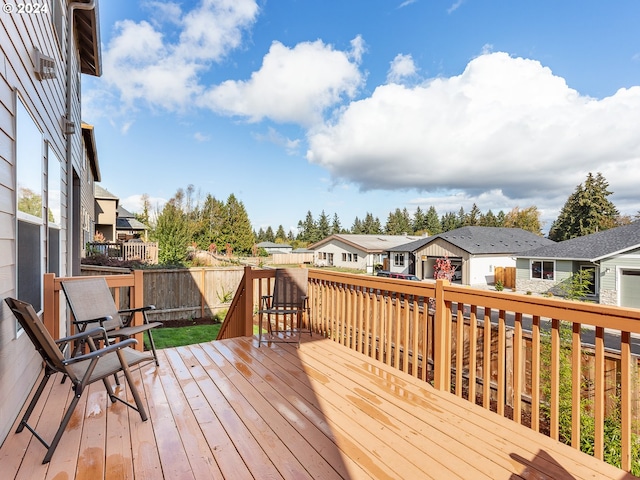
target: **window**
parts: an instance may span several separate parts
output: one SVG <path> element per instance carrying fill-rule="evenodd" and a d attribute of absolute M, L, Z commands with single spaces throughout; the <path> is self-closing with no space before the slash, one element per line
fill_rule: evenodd
<path fill-rule="evenodd" d="M 48 152 L 47 187 L 47 213 L 48 235 L 48 261 L 47 272 L 54 273 L 60 277 L 60 253 L 61 219 L 61 208 L 62 202 L 61 198 L 62 188 L 61 162 L 55 153 L 49 147 Z"/>
<path fill-rule="evenodd" d="M 555 261 L 531 261 L 531 279 L 536 279 L 555 280 Z"/>
<path fill-rule="evenodd" d="M 44 259 L 43 170 L 43 137 L 35 122 L 19 97 L 16 102 L 17 106 L 16 119 L 16 157 L 17 187 L 16 191 L 17 201 L 17 295 L 20 299 L 31 303 L 37 312 L 41 310 L 42 300 L 42 282 Z"/>
<path fill-rule="evenodd" d="M 404 253 L 395 253 L 393 256 L 394 266 L 399 267 L 403 267 L 405 264 L 405 257 Z"/>

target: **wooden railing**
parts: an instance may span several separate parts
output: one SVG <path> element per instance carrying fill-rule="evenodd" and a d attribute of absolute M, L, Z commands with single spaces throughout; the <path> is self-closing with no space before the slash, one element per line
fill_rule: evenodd
<path fill-rule="evenodd" d="M 550 436 L 580 448 L 581 416 L 589 415 L 594 422 L 593 453 L 598 459 L 604 459 L 605 419 L 609 403 L 608 388 L 614 395 L 620 429 L 621 468 L 631 471 L 632 435 L 638 424 L 638 344 L 632 340 L 640 331 L 640 310 L 517 294 L 474 289 L 441 281 L 431 283 L 406 281 L 309 269 L 310 320 L 314 332 L 433 384 L 435 388 L 451 392 L 539 431 L 544 423 Z M 252 335 L 258 298 L 271 290 L 275 271 L 247 268 L 219 338 Z M 561 436 L 560 425 L 570 414 L 570 432 Z M 570 412 L 564 411 L 568 384 Z M 605 366 L 612 362 L 616 371 L 607 373 Z"/>
<path fill-rule="evenodd" d="M 136 260 L 146 263 L 153 264 L 158 264 L 158 246 L 157 242 L 149 242 L 133 241 L 119 242 L 87 242 L 86 246 L 88 254 L 97 253 L 113 258 L 125 261 Z"/>
<path fill-rule="evenodd" d="M 67 309 L 61 283 L 64 280 L 82 281 L 84 277 L 57 277 L 52 273 L 46 273 L 44 277 L 44 310 L 43 319 L 45 326 L 55 339 L 59 338 L 67 334 L 75 333 L 71 321 L 67 327 L 66 315 Z M 132 274 L 112 275 L 104 276 L 112 292 L 115 302 L 119 309 L 126 308 L 136 308 L 144 306 L 143 270 L 135 270 Z M 141 325 L 143 321 L 142 313 L 136 313 L 132 321 L 132 325 Z M 134 336 L 138 342 L 135 348 L 139 350 L 144 350 L 142 334 Z"/>

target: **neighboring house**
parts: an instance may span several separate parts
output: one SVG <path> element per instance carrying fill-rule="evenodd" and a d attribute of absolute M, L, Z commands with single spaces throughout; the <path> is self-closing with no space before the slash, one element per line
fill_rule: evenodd
<path fill-rule="evenodd" d="M 392 248 L 410 242 L 419 238 L 418 236 L 398 235 L 370 235 L 348 234 L 334 234 L 310 246 L 309 249 L 314 251 L 315 255 L 314 264 L 318 266 L 334 266 L 364 270 L 368 273 L 373 273 L 376 266 L 383 266 L 387 257 L 387 252 Z"/>
<path fill-rule="evenodd" d="M 590 298 L 603 304 L 640 308 L 640 220 L 631 224 L 560 242 L 520 254 L 517 259 L 516 288 L 520 291 L 529 291 L 533 293 L 561 293 L 558 284 L 570 278 L 573 274 L 582 270 L 588 270 L 592 279 L 590 290 Z"/>
<path fill-rule="evenodd" d="M 447 256 L 456 269 L 454 280 L 469 285 L 484 287 L 494 283 L 494 272 L 496 267 L 516 267 L 515 254 L 537 247 L 555 243 L 536 234 L 517 228 L 466 226 L 389 249 L 390 263 L 389 270 L 393 272 L 413 274 L 422 279 L 432 279 L 436 260 Z"/>
<path fill-rule="evenodd" d="M 104 237 L 104 241 L 109 242 L 115 242 L 117 239 L 116 227 L 117 223 L 117 214 L 119 206 L 119 198 L 99 185 L 95 185 L 95 206 L 96 218 L 95 233 L 100 234 Z"/>
<path fill-rule="evenodd" d="M 96 215 L 95 194 L 96 183 L 101 180 L 99 167 L 93 126 L 83 122 L 82 125 L 82 132 L 85 148 L 85 152 L 83 166 L 83 180 L 81 183 L 81 211 L 80 215 L 81 225 L 80 241 L 79 246 L 80 250 L 79 257 L 86 257 L 86 244 L 93 241 L 95 232 Z"/>
<path fill-rule="evenodd" d="M 91 207 L 86 203 L 87 183 L 100 176 L 95 166 L 96 156 L 90 133 L 83 128 L 80 97 L 82 73 L 99 77 L 101 73 L 100 44 L 98 23 L 97 0 L 71 3 L 61 0 L 49 0 L 40 2 L 48 7 L 48 13 L 19 14 L 3 12 L 0 16 L 0 159 L 0 298 L 15 297 L 32 303 L 37 312 L 43 311 L 43 274 L 50 271 L 62 276 L 79 274 L 81 253 L 86 228 L 91 229 Z M 42 370 L 41 359 L 3 301 L 0 308 L 0 443 L 4 440 Z M 56 337 L 67 334 L 65 330 L 51 333 Z"/>
<path fill-rule="evenodd" d="M 119 205 L 117 209 L 116 224 L 116 235 L 118 241 L 126 241 L 134 239 L 140 239 L 146 241 L 147 239 L 149 227 L 135 218 L 135 215 Z"/>
<path fill-rule="evenodd" d="M 269 255 L 282 253 L 285 254 L 292 253 L 293 248 L 289 245 L 265 241 L 257 244 L 256 246 L 265 250 Z"/>

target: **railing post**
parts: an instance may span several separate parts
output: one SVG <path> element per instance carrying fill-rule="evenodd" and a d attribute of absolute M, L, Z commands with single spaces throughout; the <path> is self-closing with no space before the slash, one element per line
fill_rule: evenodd
<path fill-rule="evenodd" d="M 59 311 L 56 311 L 55 304 L 56 306 L 55 297 L 55 273 L 45 273 L 43 281 L 44 287 L 43 321 L 46 329 L 47 329 L 54 339 L 60 338 Z"/>
<path fill-rule="evenodd" d="M 252 274 L 252 266 L 245 266 L 244 276 L 245 280 L 245 289 L 244 308 L 242 313 L 244 320 L 244 331 L 243 336 L 247 336 L 249 337 L 253 336 L 253 312 L 254 280 Z"/>
<path fill-rule="evenodd" d="M 130 292 L 130 302 L 132 303 L 131 308 L 140 308 L 144 306 L 144 275 L 143 270 L 134 270 L 133 273 L 134 278 L 133 287 Z M 143 351 L 144 347 L 143 334 L 140 333 L 134 336 L 139 343 L 134 347 L 138 350 Z M 142 325 L 143 320 L 141 311 L 134 314 L 133 325 Z"/>
<path fill-rule="evenodd" d="M 434 352 L 433 356 L 434 368 L 434 388 L 444 391 L 448 390 L 450 371 L 448 367 L 449 363 L 447 359 L 450 354 L 447 347 L 449 344 L 447 337 L 449 330 L 447 323 L 449 318 L 444 297 L 444 286 L 449 284 L 448 280 L 436 280 L 435 301 L 434 324 Z"/>

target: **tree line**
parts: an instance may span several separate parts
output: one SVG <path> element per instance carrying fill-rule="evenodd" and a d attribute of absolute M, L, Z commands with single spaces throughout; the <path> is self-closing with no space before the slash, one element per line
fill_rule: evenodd
<path fill-rule="evenodd" d="M 160 245 L 160 262 L 164 264 L 180 264 L 185 262 L 189 247 L 218 252 L 231 252 L 242 255 L 254 254 L 256 243 L 266 241 L 290 244 L 295 247 L 307 246 L 331 235 L 340 233 L 365 234 L 420 235 L 425 234 L 434 235 L 466 226 L 478 226 L 520 228 L 542 236 L 540 212 L 535 205 L 525 208 L 515 207 L 506 213 L 502 210 L 495 214 L 490 210 L 482 212 L 475 203 L 467 213 L 462 206 L 457 212 L 449 212 L 439 215 L 435 207 L 431 206 L 425 210 L 419 207 L 411 215 L 407 209 L 397 208 L 389 213 L 384 224 L 371 213 L 367 212 L 363 218 L 356 217 L 350 227 L 343 227 L 337 212 L 329 215 L 323 210 L 316 218 L 309 210 L 304 219 L 299 220 L 296 233 L 287 231 L 280 224 L 275 231 L 270 227 L 254 231 L 243 203 L 232 194 L 224 202 L 207 193 L 203 201 L 195 193 L 193 185 L 189 185 L 186 190 L 181 189 L 151 218 L 148 196 L 143 194 L 143 211 L 135 216 L 142 222 L 151 227 L 150 237 Z M 628 216 L 621 216 L 618 210 L 608 197 L 612 194 L 607 181 L 601 173 L 589 173 L 585 181 L 577 186 L 564 205 L 549 231 L 548 237 L 556 242 L 630 223 L 632 219 Z"/>

